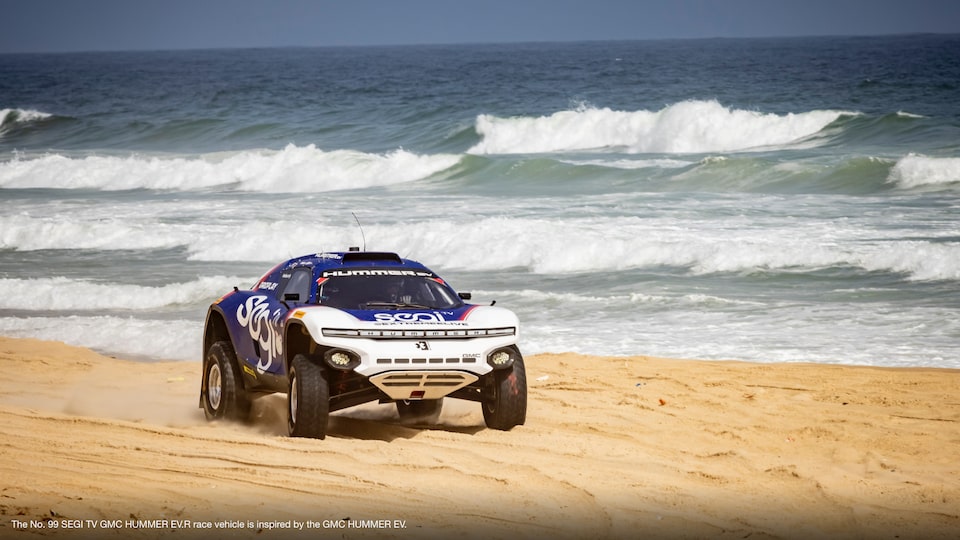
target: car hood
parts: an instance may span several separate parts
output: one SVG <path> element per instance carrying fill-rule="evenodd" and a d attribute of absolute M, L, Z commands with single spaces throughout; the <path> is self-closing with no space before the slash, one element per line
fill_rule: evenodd
<path fill-rule="evenodd" d="M 396 328 L 476 328 L 519 327 L 519 320 L 513 312 L 505 308 L 493 306 L 466 305 L 448 310 L 420 309 L 344 310 L 323 306 L 300 307 L 292 310 L 290 317 L 302 320 L 312 335 L 318 335 L 322 328 L 358 329 L 373 328 L 385 329 Z"/>

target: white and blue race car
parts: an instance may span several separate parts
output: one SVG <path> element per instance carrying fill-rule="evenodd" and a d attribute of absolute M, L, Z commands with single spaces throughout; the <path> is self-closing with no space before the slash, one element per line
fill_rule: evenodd
<path fill-rule="evenodd" d="M 352 250 L 303 256 L 286 261 L 268 272 L 249 290 L 235 289 L 212 304 L 206 316 L 200 403 L 208 420 L 247 420 L 254 397 L 271 393 L 287 393 L 289 435 L 324 439 L 330 412 L 374 401 L 396 404 L 398 415 L 403 423 L 436 423 L 445 397 L 480 402 L 486 427 L 507 431 L 526 422 L 527 392 L 523 358 L 517 346 L 519 323 L 515 313 L 500 307 L 469 304 L 470 294 L 455 292 L 445 281 L 423 265 L 391 253 Z"/>

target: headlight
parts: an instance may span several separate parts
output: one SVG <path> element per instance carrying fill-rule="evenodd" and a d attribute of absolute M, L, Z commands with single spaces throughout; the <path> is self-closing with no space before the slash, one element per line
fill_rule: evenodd
<path fill-rule="evenodd" d="M 516 327 L 505 327 L 503 328 L 494 328 L 486 330 L 486 334 L 492 336 L 516 335 Z"/>
<path fill-rule="evenodd" d="M 360 331 L 353 329 L 345 329 L 323 328 L 322 331 L 322 335 L 329 337 L 356 337 L 360 335 Z"/>
<path fill-rule="evenodd" d="M 335 365 L 343 367 L 348 365 L 351 360 L 350 356 L 344 352 L 339 351 L 334 353 L 330 357 L 330 362 Z"/>
<path fill-rule="evenodd" d="M 360 364 L 360 357 L 353 352 L 342 349 L 333 349 L 326 352 L 324 356 L 326 362 L 333 368 L 340 370 L 352 370 Z"/>
<path fill-rule="evenodd" d="M 487 361 L 489 365 L 495 369 L 504 369 L 512 366 L 514 359 L 511 349 L 497 349 L 487 357 Z"/>

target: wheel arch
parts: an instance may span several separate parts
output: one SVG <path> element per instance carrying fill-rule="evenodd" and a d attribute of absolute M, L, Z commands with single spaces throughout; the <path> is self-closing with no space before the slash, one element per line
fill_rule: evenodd
<path fill-rule="evenodd" d="M 313 339 L 306 326 L 302 322 L 298 321 L 288 321 L 284 334 L 283 362 L 284 372 L 289 375 L 290 369 L 290 363 L 297 354 L 302 354 L 309 356 L 315 354 L 318 349 L 318 345 Z"/>
<path fill-rule="evenodd" d="M 232 339 L 223 313 L 219 309 L 211 308 L 208 313 L 204 331 L 204 335 L 202 357 L 206 356 L 207 352 L 213 344 L 218 341 L 230 341 L 232 345 Z"/>
<path fill-rule="evenodd" d="M 246 389 L 246 382 L 243 376 L 236 353 L 236 348 L 231 335 L 223 313 L 215 307 L 211 307 L 208 312 L 204 328 L 203 349 L 201 353 L 201 368 L 202 372 L 201 379 L 200 404 L 202 408 L 207 386 L 207 355 L 213 345 L 218 342 L 226 341 L 234 352 L 231 356 L 231 361 L 239 378 L 239 383 L 242 389 Z"/>

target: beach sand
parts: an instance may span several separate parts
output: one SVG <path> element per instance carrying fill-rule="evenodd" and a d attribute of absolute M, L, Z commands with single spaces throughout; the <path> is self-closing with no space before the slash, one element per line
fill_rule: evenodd
<path fill-rule="evenodd" d="M 545 354 L 526 357 L 530 405 L 526 424 L 507 432 L 485 429 L 478 404 L 447 399 L 439 427 L 400 427 L 392 406 L 368 405 L 336 413 L 325 441 L 287 438 L 284 395 L 258 399 L 250 425 L 208 424 L 198 406 L 200 362 L 146 362 L 117 359 L 53 342 L 0 338 L 0 537 L 285 538 L 857 538 L 960 538 L 960 370 L 879 368 L 802 364 L 778 364 Z M 224 519 L 235 528 L 210 533 Z"/>

